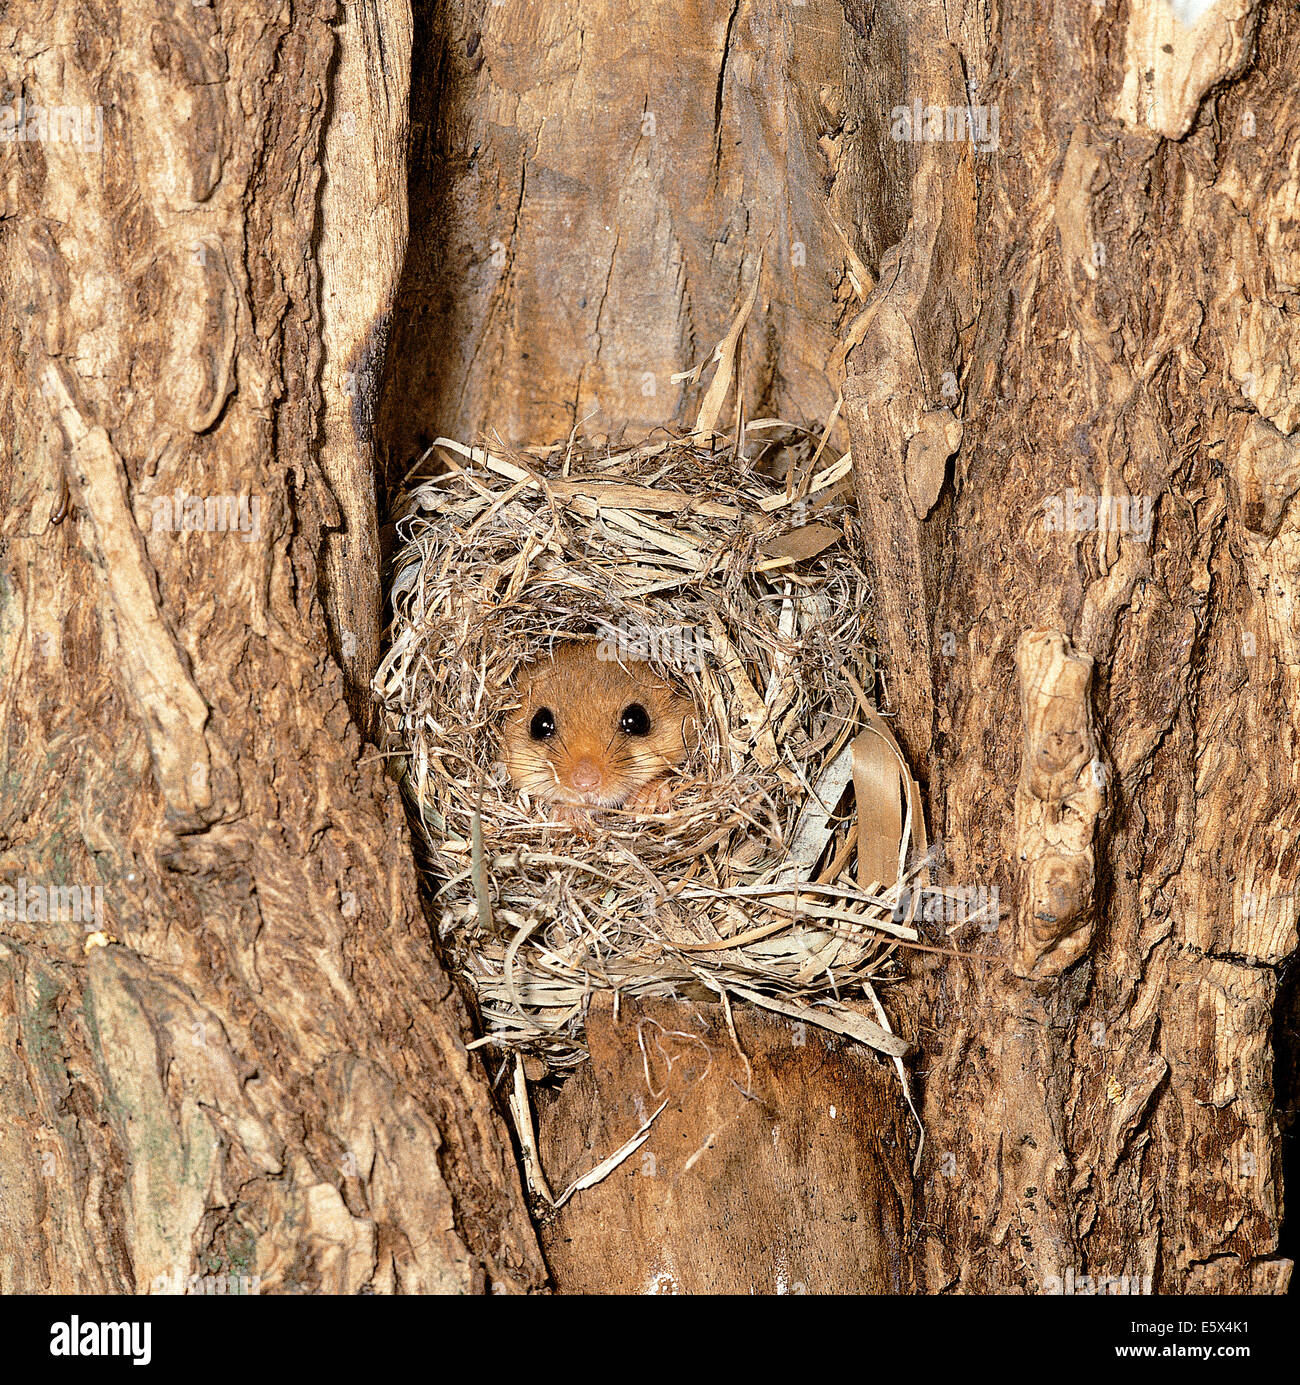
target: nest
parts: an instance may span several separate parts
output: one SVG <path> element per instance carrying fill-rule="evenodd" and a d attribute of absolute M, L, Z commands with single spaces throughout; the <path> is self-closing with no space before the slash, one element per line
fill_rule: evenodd
<path fill-rule="evenodd" d="M 875 704 L 870 592 L 848 490 L 848 457 L 820 466 L 810 442 L 777 433 L 763 450 L 776 469 L 675 436 L 603 456 L 592 448 L 489 450 L 440 439 L 427 459 L 444 469 L 407 489 L 398 519 L 390 647 L 375 681 L 391 737 L 404 754 L 403 784 L 417 821 L 444 948 L 479 1000 L 484 1044 L 539 1057 L 555 1072 L 582 1061 L 584 1011 L 594 991 L 746 1001 L 868 1044 L 898 1059 L 906 1047 L 890 1030 L 872 984 L 892 975 L 896 947 L 917 938 L 906 860 L 924 843 L 915 785 Z M 621 659 L 643 659 L 695 702 L 699 735 L 666 810 L 649 816 L 608 810 L 575 827 L 517 792 L 501 764 L 500 733 L 519 668 L 562 641 L 601 641 Z"/>

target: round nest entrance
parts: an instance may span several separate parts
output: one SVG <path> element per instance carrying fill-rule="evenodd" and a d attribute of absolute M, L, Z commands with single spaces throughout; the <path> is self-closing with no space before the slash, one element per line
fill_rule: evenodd
<path fill-rule="evenodd" d="M 848 457 L 818 467 L 812 442 L 795 433 L 769 443 L 766 464 L 675 437 L 611 454 L 565 446 L 518 453 L 439 440 L 432 451 L 446 470 L 409 488 L 399 518 L 390 649 L 375 680 L 393 740 L 406 754 L 403 782 L 420 829 L 422 862 L 432 878 L 443 945 L 479 1000 L 486 1044 L 532 1055 L 557 1072 L 582 1061 L 584 1011 L 593 992 L 741 1000 L 851 1037 L 897 1057 L 904 1052 L 870 983 L 889 978 L 899 942 L 918 939 L 905 867 L 912 846 L 924 849 L 917 791 L 875 703 L 870 592 L 850 492 Z M 579 823 L 554 821 L 548 804 L 528 801 L 510 781 L 501 759 L 501 731 L 520 669 L 560 644 L 587 641 L 621 660 L 642 660 L 695 703 L 697 732 L 667 808 L 657 813 L 595 812 Z"/>

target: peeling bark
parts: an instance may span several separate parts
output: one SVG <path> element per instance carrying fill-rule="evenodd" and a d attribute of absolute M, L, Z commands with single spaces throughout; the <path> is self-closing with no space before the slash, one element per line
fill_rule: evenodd
<path fill-rule="evenodd" d="M 318 246 L 323 351 L 320 465 L 339 508 L 338 529 L 326 535 L 322 557 L 322 588 L 334 656 L 344 673 L 348 703 L 359 725 L 369 733 L 376 728 L 369 686 L 378 666 L 382 602 L 374 422 L 394 300 L 407 247 L 406 147 L 409 129 L 411 18 L 408 0 L 354 2 L 341 6 L 322 157 Z"/>
<path fill-rule="evenodd" d="M 880 387 L 882 321 L 895 303 L 924 363 L 937 326 L 920 293 L 936 257 L 877 290 L 846 393 L 861 495 L 888 522 L 871 527 L 892 704 L 927 791 L 951 882 L 998 885 L 1005 908 L 996 930 L 957 929 L 969 963 L 924 959 L 912 990 L 929 1143 L 919 1185 L 921 1281 L 928 1290 L 1041 1292 L 1063 1274 L 1149 1277 L 1155 1292 L 1282 1292 L 1292 1269 L 1279 1247 L 1281 1156 L 1270 1030 L 1280 967 L 1296 947 L 1297 817 L 1295 567 L 1289 556 L 1297 407 L 1295 238 L 1284 229 L 1296 200 L 1295 21 L 1284 9 L 1223 2 L 1188 29 L 1163 4 L 1135 5 L 1115 19 L 1096 5 L 1059 8 L 1051 32 L 1028 14 L 998 13 L 987 74 L 969 30 L 961 46 L 982 102 L 1000 106 L 1001 152 L 993 158 L 946 144 L 913 146 L 912 215 L 900 258 L 933 226 L 936 170 L 974 162 L 979 210 L 948 244 L 974 286 L 975 317 L 931 352 L 960 379 L 963 434 L 950 481 L 928 515 L 904 505 L 903 462 L 918 417 Z M 924 51 L 952 30 L 947 18 L 926 6 L 909 14 L 909 52 Z"/>
<path fill-rule="evenodd" d="M 51 129 L 7 145 L 0 243 L 0 321 L 7 343 L 0 455 L 5 514 L 0 552 L 0 906 L 0 1125 L 6 1190 L 0 1222 L 0 1289 L 134 1292 L 181 1284 L 195 1270 L 260 1276 L 262 1291 L 532 1289 L 545 1276 L 502 1128 L 462 1040 L 467 1017 L 433 957 L 397 796 L 361 746 L 325 636 L 316 560 L 337 511 L 314 448 L 323 420 L 320 285 L 313 255 L 335 6 L 303 4 L 277 10 L 236 0 L 218 6 L 10 5 L 0 29 L 6 85 L 25 100 L 24 134 L 39 107 L 100 111 L 102 142 Z"/>

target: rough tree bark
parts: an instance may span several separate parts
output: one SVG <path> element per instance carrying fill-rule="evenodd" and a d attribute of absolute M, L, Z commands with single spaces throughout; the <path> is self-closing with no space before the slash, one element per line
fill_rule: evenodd
<path fill-rule="evenodd" d="M 382 601 L 377 484 L 373 418 L 388 337 L 392 306 L 408 243 L 406 167 L 410 96 L 411 15 L 408 0 L 388 0 L 384 3 L 351 3 L 341 7 L 326 115 L 317 243 L 323 356 L 320 466 L 339 507 L 338 521 L 324 536 L 322 582 L 333 655 L 343 671 L 349 705 L 358 724 L 370 734 L 377 728 L 370 684 L 378 665 Z"/>
<path fill-rule="evenodd" d="M 1050 31 L 1031 11 L 996 11 L 983 66 L 973 10 L 959 30 L 939 5 L 908 10 L 904 102 L 953 105 L 941 41 L 959 37 L 980 105 L 1000 108 L 1000 151 L 984 156 L 967 144 L 913 144 L 911 223 L 862 323 L 846 395 L 861 497 L 869 515 L 898 730 L 928 784 L 934 833 L 945 841 L 951 881 L 999 885 L 1006 907 L 998 930 L 960 932 L 970 963 L 927 962 L 910 1001 L 921 1041 L 928 1148 L 918 1191 L 919 1277 L 927 1289 L 1043 1291 L 1069 1275 L 1145 1281 L 1157 1292 L 1281 1292 L 1292 1265 L 1278 1250 L 1282 1175 L 1270 1029 L 1281 965 L 1296 946 L 1296 563 L 1300 328 L 1297 324 L 1296 16 L 1280 5 L 1170 6 L 1147 0 L 1120 11 L 1081 2 L 1057 7 Z M 925 483 L 946 403 L 964 416 L 964 436 L 942 498 Z"/>
<path fill-rule="evenodd" d="M 669 378 L 713 347 L 763 262 L 741 379 L 747 411 L 821 424 L 840 384 L 871 541 L 891 703 L 956 882 L 1000 886 L 1001 925 L 956 933 L 970 960 L 923 960 L 889 1003 L 917 1042 L 928 1154 L 914 1189 L 896 1183 L 897 1150 L 873 1151 L 877 1242 L 836 1242 L 817 1284 L 1041 1292 L 1059 1275 L 1150 1276 L 1157 1291 L 1278 1291 L 1286 1284 L 1270 1021 L 1296 928 L 1298 430 L 1296 17 L 1278 4 L 1194 3 L 1062 4 L 1046 17 L 984 4 L 697 1 L 681 6 L 421 0 L 413 9 L 411 248 L 395 303 L 377 426 L 391 483 L 429 435 L 495 430 L 515 442 L 684 421 L 687 397 Z M 404 226 L 386 161 L 401 139 L 406 37 L 399 7 L 310 5 L 59 6 L 26 0 L 0 19 L 6 101 L 102 112 L 102 147 L 68 116 L 4 147 L 0 471 L 6 486 L 0 609 L 0 882 L 24 893 L 0 925 L 0 1288 L 141 1289 L 202 1259 L 289 1289 L 536 1287 L 544 1274 L 506 1142 L 463 1044 L 460 1004 L 430 956 L 399 809 L 348 716 L 341 659 L 355 707 L 377 644 L 368 419 Z M 597 1061 L 541 1139 L 560 1164 L 583 1165 L 582 1101 L 601 1100 L 606 1135 L 629 1134 L 610 1096 L 625 1055 L 597 1047 Z M 999 111 L 999 149 L 890 139 L 895 107 L 963 105 Z M 1154 529 L 1048 529 L 1044 503 L 1069 491 L 1107 502 L 1154 500 Z M 588 1220 L 545 1231 L 564 1286 L 583 1283 L 611 1202 L 595 1199 Z M 161 503 L 179 493 L 245 501 L 251 533 L 189 532 Z M 854 1129 L 904 1130 L 879 1085 L 860 1103 L 851 1064 L 816 1055 L 825 1081 L 847 1085 Z M 761 1095 L 769 1107 L 802 1099 L 772 1049 Z M 351 201 L 371 199 L 364 235 L 345 235 Z M 647 1213 L 643 1249 L 680 1230 Z M 856 1182 L 854 1159 L 828 1159 L 826 1178 Z M 707 1198 L 684 1224 L 708 1234 Z"/>
<path fill-rule="evenodd" d="M 338 42 L 335 5 L 95 3 L 74 7 L 34 1 L 9 6 L 0 24 L 4 85 L 24 136 L 4 147 L 0 468 L 5 498 L 0 603 L 0 881 L 9 891 L 0 941 L 0 1290 L 142 1291 L 181 1284 L 191 1272 L 260 1275 L 262 1290 L 452 1290 L 537 1287 L 544 1275 L 507 1142 L 462 1037 L 466 1016 L 432 957 L 397 795 L 362 750 L 327 643 L 316 568 L 326 527 L 365 517 L 364 436 L 349 461 L 322 391 L 322 297 L 334 344 L 356 341 L 356 317 L 342 324 L 315 260 L 327 84 Z M 346 262 L 355 302 L 381 317 L 400 249 L 373 228 L 387 249 L 372 265 L 326 244 L 326 264 Z M 399 105 L 409 58 L 397 13 L 363 6 L 366 33 L 399 36 L 380 65 Z M 374 646 L 375 603 L 336 592 L 334 611 Z M 336 486 L 352 486 L 337 504 L 316 457 L 322 433 Z"/>

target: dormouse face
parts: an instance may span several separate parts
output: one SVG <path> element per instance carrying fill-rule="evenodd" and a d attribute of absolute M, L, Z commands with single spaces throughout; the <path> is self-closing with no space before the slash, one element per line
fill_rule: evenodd
<path fill-rule="evenodd" d="M 519 708 L 511 713 L 504 730 L 505 760 L 514 784 L 536 799 L 594 807 L 621 807 L 631 795 L 685 760 L 684 724 L 692 706 L 642 664 L 599 660 L 594 643 L 558 645 L 553 656 L 523 670 L 518 684 Z"/>

